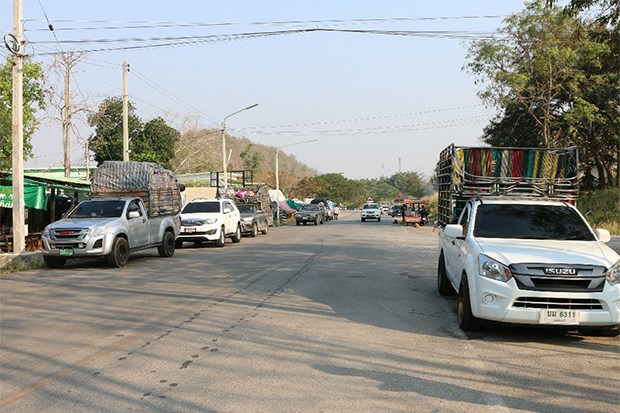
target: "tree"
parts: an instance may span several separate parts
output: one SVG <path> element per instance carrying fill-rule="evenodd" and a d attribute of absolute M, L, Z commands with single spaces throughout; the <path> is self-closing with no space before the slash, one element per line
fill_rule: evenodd
<path fill-rule="evenodd" d="M 154 162 L 168 169 L 172 168 L 172 160 L 175 154 L 175 146 L 180 138 L 180 132 L 169 126 L 160 116 L 147 122 L 139 135 L 132 141 L 131 148 L 132 154 L 131 159 L 138 161 L 145 161 Z"/>
<path fill-rule="evenodd" d="M 100 105 L 98 111 L 92 114 L 87 118 L 90 126 L 95 128 L 95 134 L 90 138 L 91 144 L 90 146 L 95 155 L 95 162 L 100 163 L 106 160 L 123 160 L 123 121 L 122 98 L 118 97 L 111 97 L 105 99 Z M 129 101 L 129 114 L 128 118 L 129 132 L 129 142 L 139 138 L 142 132 L 142 121 L 135 114 L 135 109 L 133 104 Z"/>
<path fill-rule="evenodd" d="M 254 149 L 254 145 L 250 142 L 248 140 L 243 150 L 241 151 L 240 156 L 244 169 L 252 171 L 253 176 L 256 176 L 259 169 L 264 159 L 264 155 Z"/>
<path fill-rule="evenodd" d="M 36 130 L 38 123 L 35 115 L 37 110 L 41 110 L 45 109 L 43 81 L 43 71 L 40 64 L 26 61 L 24 65 L 23 80 L 23 112 L 24 160 L 32 156 L 32 149 L 31 138 Z M 4 65 L 0 65 L 0 170 L 7 170 L 12 168 L 12 71 L 13 65 L 10 55 L 5 61 Z"/>
<path fill-rule="evenodd" d="M 504 116 L 485 129 L 485 142 L 510 143 L 514 146 L 534 146 L 555 147 L 577 145 L 580 149 L 582 167 L 587 163 L 597 167 L 603 186 L 612 183 L 612 166 L 617 160 L 620 123 L 618 100 L 620 89 L 617 42 L 613 42 L 610 30 L 600 24 L 579 20 L 573 15 L 554 5 L 552 1 L 535 0 L 527 4 L 523 12 L 510 16 L 494 38 L 475 42 L 469 49 L 466 68 L 476 76 L 476 83 L 487 86 L 479 95 L 487 103 L 504 108 Z M 524 112 L 529 114 L 530 122 L 523 117 Z"/>
<path fill-rule="evenodd" d="M 425 183 L 423 178 L 418 172 L 399 172 L 388 178 L 388 183 L 397 188 L 402 195 L 407 195 L 419 198 L 425 195 Z"/>

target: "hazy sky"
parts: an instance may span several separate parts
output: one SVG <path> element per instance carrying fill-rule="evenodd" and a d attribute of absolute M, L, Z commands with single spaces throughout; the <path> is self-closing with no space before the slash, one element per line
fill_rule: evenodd
<path fill-rule="evenodd" d="M 278 147 L 308 140 L 319 140 L 287 147 L 282 150 L 322 173 L 336 172 L 353 179 L 387 177 L 399 171 L 415 171 L 431 175 L 440 151 L 449 144 L 478 145 L 482 129 L 494 115 L 494 108 L 485 108 L 477 97 L 472 77 L 463 69 L 469 39 L 493 33 L 508 15 L 523 9 L 523 0 L 452 0 L 448 1 L 386 0 L 184 0 L 180 1 L 148 0 L 24 0 L 25 37 L 33 44 L 26 50 L 42 63 L 51 60 L 50 51 L 89 50 L 72 74 L 74 100 L 86 100 L 95 108 L 105 97 L 122 95 L 122 62 L 127 61 L 132 66 L 128 81 L 130 98 L 144 122 L 161 115 L 175 128 L 183 128 L 186 118 L 199 127 L 218 127 L 225 116 L 257 102 L 260 106 L 228 118 L 227 130 L 255 142 Z M 62 141 L 60 128 L 48 120 L 33 139 L 36 158 L 26 166 L 62 166 Z M 93 132 L 78 123 L 79 135 L 73 138 L 71 153 L 73 166 L 84 165 L 84 141 Z M 12 32 L 12 0 L 0 0 L 0 32 Z M 48 30 L 48 19 L 55 31 Z"/>

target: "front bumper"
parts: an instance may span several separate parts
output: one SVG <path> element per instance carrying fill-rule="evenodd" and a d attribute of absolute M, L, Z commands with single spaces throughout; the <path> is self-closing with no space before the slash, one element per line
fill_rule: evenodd
<path fill-rule="evenodd" d="M 220 236 L 221 227 L 215 223 L 210 225 L 196 226 L 182 226 L 179 234 L 175 240 L 186 242 L 212 242 L 218 240 Z"/>
<path fill-rule="evenodd" d="M 603 291 L 583 293 L 575 292 L 555 292 L 519 290 L 513 278 L 506 283 L 475 276 L 475 289 L 478 293 L 471 296 L 472 313 L 478 318 L 508 323 L 547 325 L 585 326 L 611 326 L 620 324 L 620 285 L 612 286 L 605 282 Z M 567 324 L 542 321 L 542 312 L 548 309 L 577 311 L 576 319 Z"/>

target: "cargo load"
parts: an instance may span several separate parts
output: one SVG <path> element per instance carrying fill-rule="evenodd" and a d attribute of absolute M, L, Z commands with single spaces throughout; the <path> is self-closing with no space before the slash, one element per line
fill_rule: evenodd
<path fill-rule="evenodd" d="M 91 196 L 95 197 L 122 196 L 139 196 L 146 206 L 149 217 L 178 214 L 182 208 L 181 187 L 173 173 L 157 164 L 150 162 L 122 161 L 104 161 L 94 173 L 91 182 Z"/>
<path fill-rule="evenodd" d="M 438 223 L 442 226 L 456 221 L 467 199 L 494 196 L 501 196 L 525 198 L 544 198 L 557 200 L 574 201 L 578 198 L 578 147 L 558 148 L 510 148 L 488 147 L 459 147 L 451 145 L 440 153 L 440 157 L 437 167 L 437 175 L 439 199 L 438 206 Z"/>

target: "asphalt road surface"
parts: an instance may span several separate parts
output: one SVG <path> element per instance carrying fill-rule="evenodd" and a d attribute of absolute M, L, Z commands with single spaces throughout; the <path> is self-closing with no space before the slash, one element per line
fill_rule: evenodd
<path fill-rule="evenodd" d="M 285 226 L 222 248 L 187 245 L 171 258 L 159 258 L 155 249 L 134 255 L 125 269 L 106 268 L 101 260 L 74 261 L 61 270 L 41 269 L 0 277 L 0 412 L 462 412 L 619 412 L 620 400 L 620 340 L 572 331 L 496 326 L 475 334 L 462 334 L 456 322 L 456 299 L 439 297 L 436 290 L 437 233 L 431 228 L 416 228 L 393 223 L 391 218 L 361 223 L 357 212 L 350 211 L 323 225 Z"/>

